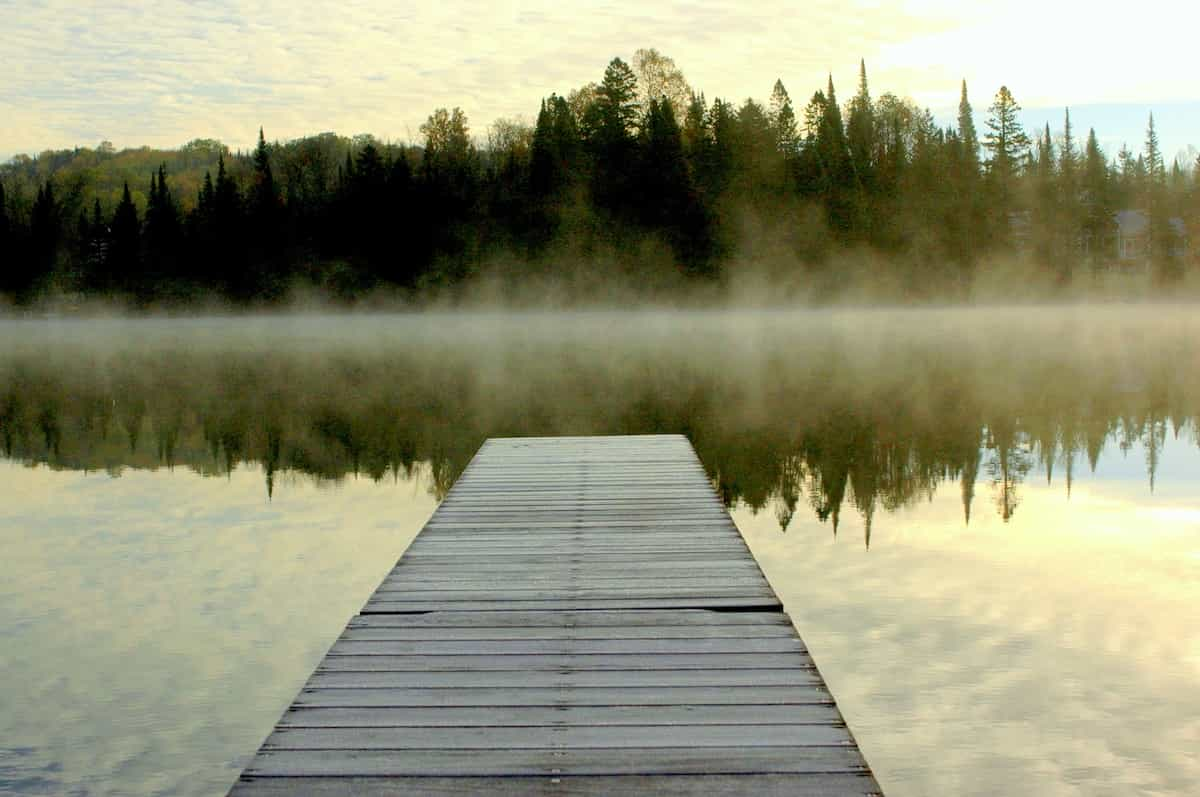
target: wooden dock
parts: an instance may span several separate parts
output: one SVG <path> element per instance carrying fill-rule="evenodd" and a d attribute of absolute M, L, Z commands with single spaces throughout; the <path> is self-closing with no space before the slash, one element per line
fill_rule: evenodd
<path fill-rule="evenodd" d="M 488 439 L 418 537 L 333 646 L 232 789 L 231 795 L 433 794 L 576 795 L 658 794 L 861 795 L 880 792 L 821 677 L 710 483 L 690 444 L 681 436 Z"/>

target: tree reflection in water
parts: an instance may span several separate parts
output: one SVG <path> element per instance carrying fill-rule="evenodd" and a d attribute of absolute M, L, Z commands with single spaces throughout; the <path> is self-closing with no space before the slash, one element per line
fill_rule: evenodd
<path fill-rule="evenodd" d="M 365 346 L 240 345 L 197 347 L 176 340 L 140 346 L 24 345 L 0 358 L 0 440 L 7 458 L 59 468 L 105 471 L 117 477 L 124 468 L 187 467 L 207 475 L 226 474 L 243 462 L 261 464 L 270 496 L 281 472 L 334 481 L 353 473 L 379 480 L 429 466 L 433 491 L 440 499 L 486 437 L 522 435 L 684 433 L 692 440 L 724 502 L 773 511 L 785 532 L 797 512 L 810 512 L 837 531 L 841 512 L 856 511 L 864 518 L 868 545 L 873 517 L 925 499 L 946 482 L 959 483 L 965 523 L 977 507 L 976 483 L 990 482 L 990 498 L 1005 521 L 1019 509 L 1022 484 L 1036 467 L 1070 491 L 1077 469 L 1086 462 L 1093 470 L 1106 445 L 1145 450 L 1147 480 L 1152 488 L 1167 434 L 1197 438 L 1200 386 L 1188 328 L 1173 338 L 1124 337 L 1120 346 L 1033 331 L 975 335 L 897 333 L 843 325 L 769 328 L 752 335 L 631 334 L 608 342 L 550 335 Z"/>

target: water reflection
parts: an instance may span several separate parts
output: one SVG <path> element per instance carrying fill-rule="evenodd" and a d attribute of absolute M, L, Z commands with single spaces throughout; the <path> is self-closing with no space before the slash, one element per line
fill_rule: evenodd
<path fill-rule="evenodd" d="M 862 516 L 868 546 L 874 516 L 927 500 L 947 482 L 958 485 L 966 524 L 983 503 L 1007 522 L 1020 509 L 1025 484 L 1034 472 L 1069 492 L 1081 466 L 1093 469 L 1106 448 L 1144 449 L 1145 481 L 1153 490 L 1165 437 L 1196 441 L 1200 391 L 1194 337 L 1200 326 L 1179 310 L 1172 325 L 1139 312 L 1083 309 L 1051 312 L 1019 311 L 980 317 L 966 314 L 832 314 L 792 317 L 683 316 L 664 330 L 648 319 L 613 321 L 521 323 L 444 318 L 365 322 L 348 336 L 336 329 L 303 341 L 285 321 L 254 334 L 122 336 L 119 329 L 97 344 L 76 328 L 50 346 L 28 327 L 10 327 L 18 344 L 0 359 L 0 434 L 5 455 L 19 461 L 118 475 L 126 468 L 186 467 L 207 475 L 227 474 L 241 463 L 261 463 L 269 496 L 281 471 L 330 481 L 361 474 L 377 480 L 410 475 L 416 461 L 431 462 L 433 495 L 443 496 L 481 442 L 490 435 L 605 434 L 681 432 L 691 437 L 725 503 L 772 510 L 785 531 L 799 512 L 828 523 L 835 535 L 847 510 Z M 980 480 L 989 484 L 987 496 L 975 494 Z"/>
<path fill-rule="evenodd" d="M 888 794 L 1192 794 L 1200 780 L 1200 646 L 1194 608 L 1200 597 L 1200 509 L 1197 505 L 1200 322 L 1188 308 L 1047 308 L 991 312 L 521 316 L 505 319 L 456 316 L 0 324 L 0 495 L 0 793 L 219 794 L 229 785 L 345 623 L 365 600 L 485 437 L 496 435 L 682 432 L 690 437 L 765 572 L 799 627 Z"/>

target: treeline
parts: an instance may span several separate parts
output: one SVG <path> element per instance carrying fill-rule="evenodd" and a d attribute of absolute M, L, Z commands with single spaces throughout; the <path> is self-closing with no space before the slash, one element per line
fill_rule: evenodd
<path fill-rule="evenodd" d="M 253 153 L 232 153 L 217 142 L 197 141 L 176 152 L 83 150 L 17 158 L 0 168 L 0 292 L 24 303 L 46 292 L 119 297 L 136 303 L 183 302 L 214 294 L 242 303 L 278 300 L 298 285 L 314 285 L 337 297 L 352 298 L 380 288 L 415 297 L 455 291 L 485 275 L 514 290 L 529 284 L 575 285 L 578 294 L 604 280 L 663 295 L 691 285 L 725 286 L 754 270 L 774 281 L 829 292 L 844 280 L 842 251 L 877 253 L 870 277 L 924 295 L 967 292 L 991 257 L 1018 254 L 1059 286 L 1117 259 L 1117 211 L 1138 210 L 1147 221 L 1139 255 L 1160 283 L 1172 284 L 1194 263 L 1186 231 L 1200 227 L 1200 164 L 1165 163 L 1151 117 L 1143 150 L 1107 157 L 1093 132 L 1077 134 L 1066 112 L 1061 132 L 1022 130 L 1012 92 L 1002 86 L 989 106 L 985 130 L 977 131 L 965 83 L 956 123 L 942 128 L 929 111 L 891 93 L 872 97 L 864 64 L 855 95 L 839 102 L 832 80 L 799 108 L 778 80 L 766 104 L 750 98 L 738 105 L 694 91 L 674 63 L 654 50 L 640 50 L 631 65 L 614 58 L 600 82 L 543 100 L 534 125 L 500 119 L 477 144 L 461 109 L 437 109 L 422 127 L 420 145 L 386 144 L 366 135 L 350 139 L 327 134 L 269 145 L 262 133 Z"/>

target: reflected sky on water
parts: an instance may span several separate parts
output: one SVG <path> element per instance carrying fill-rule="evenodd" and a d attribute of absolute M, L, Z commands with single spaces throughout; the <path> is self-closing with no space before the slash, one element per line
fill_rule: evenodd
<path fill-rule="evenodd" d="M 343 626 L 389 569 L 483 439 L 494 434 L 686 433 L 807 643 L 888 794 L 1190 794 L 1200 789 L 1200 455 L 1196 420 L 1200 411 L 1199 324 L 1188 309 L 1071 309 L 965 313 L 701 314 L 230 320 L 0 324 L 0 534 L 0 794 L 216 794 L 227 788 Z"/>

